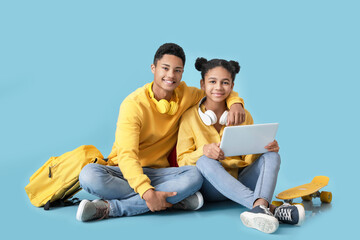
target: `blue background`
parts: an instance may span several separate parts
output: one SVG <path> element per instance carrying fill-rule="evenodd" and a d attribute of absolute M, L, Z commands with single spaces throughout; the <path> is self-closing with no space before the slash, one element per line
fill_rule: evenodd
<path fill-rule="evenodd" d="M 201 237 L 205 239 L 268 238 L 293 239 L 321 237 L 331 239 L 356 233 L 358 209 L 356 202 L 359 198 L 357 173 L 359 168 L 357 150 L 359 131 L 358 91 L 360 54 L 359 47 L 359 4 L 355 1 L 179 1 L 14 1 L 0 1 L 0 82 L 1 214 L 0 235 L 15 239 L 34 237 L 38 239 L 60 239 L 67 237 L 82 239 L 116 238 L 121 239 L 180 239 Z M 277 138 L 281 148 L 282 163 L 276 193 L 291 187 L 308 182 L 316 175 L 328 175 L 331 181 L 326 189 L 333 192 L 333 204 L 325 206 L 315 199 L 313 207 L 307 206 L 307 221 L 300 227 L 282 225 L 275 234 L 269 235 L 244 227 L 238 217 L 246 208 L 230 202 L 211 204 L 196 212 L 167 212 L 81 224 L 75 220 L 76 207 L 61 208 L 46 212 L 31 205 L 24 190 L 30 176 L 51 156 L 56 156 L 85 144 L 95 145 L 105 156 L 109 154 L 113 143 L 119 107 L 123 99 L 131 92 L 153 79 L 150 67 L 157 47 L 166 42 L 176 42 L 184 48 L 187 58 L 183 79 L 188 85 L 199 86 L 200 73 L 195 70 L 194 63 L 197 57 L 233 59 L 239 61 L 242 68 L 235 81 L 235 90 L 244 98 L 246 108 L 251 112 L 256 123 L 280 122 Z M 90 197 L 82 191 L 79 197 Z"/>

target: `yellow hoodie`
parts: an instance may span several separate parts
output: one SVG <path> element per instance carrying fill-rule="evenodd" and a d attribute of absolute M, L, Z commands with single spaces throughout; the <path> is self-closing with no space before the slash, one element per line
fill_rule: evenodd
<path fill-rule="evenodd" d="M 167 157 L 177 141 L 177 137 L 180 117 L 186 110 L 198 103 L 205 94 L 202 90 L 194 87 L 189 87 L 182 81 L 175 91 L 177 91 L 179 108 L 175 115 L 161 114 L 156 109 L 155 103 L 150 99 L 148 88 L 150 83 L 138 89 L 129 95 L 121 104 L 120 109 L 115 137 L 115 141 L 110 155 L 108 156 L 110 165 L 118 165 L 124 177 L 132 188 L 142 197 L 147 190 L 152 188 L 150 179 L 143 173 L 142 167 L 160 168 L 169 167 Z M 244 107 L 243 101 L 236 92 L 232 92 L 227 101 L 228 107 L 235 103 L 242 103 Z"/>
<path fill-rule="evenodd" d="M 203 146 L 206 144 L 215 143 L 219 143 L 221 140 L 225 126 L 218 133 L 214 126 L 208 126 L 203 123 L 198 112 L 198 106 L 194 106 L 184 113 L 180 121 L 177 146 L 178 166 L 191 165 L 196 165 L 197 160 L 203 155 Z M 223 166 L 233 177 L 238 178 L 238 169 L 248 166 L 256 160 L 261 155 L 257 154 L 253 154 L 249 155 L 231 157 L 227 157 L 223 160 L 220 160 Z M 251 115 L 245 108 L 246 116 L 245 121 L 240 125 L 250 125 L 254 123 Z M 202 103 L 201 110 L 204 112 L 205 107 Z"/>

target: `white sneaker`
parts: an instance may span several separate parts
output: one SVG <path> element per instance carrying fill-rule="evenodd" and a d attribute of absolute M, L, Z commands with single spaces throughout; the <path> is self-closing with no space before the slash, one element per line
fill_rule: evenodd
<path fill-rule="evenodd" d="M 204 204 L 204 200 L 202 195 L 199 191 L 194 194 L 173 205 L 174 210 L 175 209 L 188 210 L 196 210 L 200 209 L 203 205 Z"/>
<path fill-rule="evenodd" d="M 110 207 L 108 202 L 101 200 L 90 201 L 88 200 L 82 200 L 79 206 L 77 211 L 76 218 L 78 221 L 82 221 L 84 222 L 93 220 L 97 219 L 99 220 L 110 217 L 109 216 L 109 211 Z"/>
<path fill-rule="evenodd" d="M 279 227 L 279 223 L 278 221 L 269 210 L 269 209 L 262 205 L 259 205 L 249 211 L 243 212 L 240 216 L 241 221 L 242 221 L 245 226 L 250 228 L 254 228 L 265 233 L 271 233 L 275 232 L 278 228 Z"/>

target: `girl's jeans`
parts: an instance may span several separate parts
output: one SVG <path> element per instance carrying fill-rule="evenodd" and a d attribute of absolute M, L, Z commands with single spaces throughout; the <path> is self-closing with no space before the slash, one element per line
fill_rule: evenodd
<path fill-rule="evenodd" d="M 268 152 L 263 154 L 253 163 L 240 171 L 237 179 L 232 176 L 224 169 L 219 161 L 203 156 L 199 158 L 196 165 L 204 178 L 204 182 L 201 191 L 205 199 L 209 201 L 220 201 L 229 199 L 242 205 L 250 209 L 252 209 L 253 204 L 257 199 L 262 198 L 270 203 L 274 192 L 280 167 L 280 154 L 273 152 Z"/>
<path fill-rule="evenodd" d="M 141 214 L 149 211 L 145 201 L 131 188 L 121 172 L 118 166 L 107 166 L 96 164 L 87 164 L 82 170 L 79 177 L 80 184 L 83 189 L 92 194 L 108 201 L 110 205 L 110 211 L 109 216 L 113 217 L 120 216 L 131 216 Z M 143 168 L 143 172 L 150 178 L 152 187 L 155 187 L 155 191 L 177 192 L 177 195 L 167 198 L 168 203 L 174 204 L 184 199 L 198 191 L 201 187 L 203 182 L 203 178 L 195 166 L 185 166 L 183 167 L 173 167 L 156 169 L 148 168 Z"/>

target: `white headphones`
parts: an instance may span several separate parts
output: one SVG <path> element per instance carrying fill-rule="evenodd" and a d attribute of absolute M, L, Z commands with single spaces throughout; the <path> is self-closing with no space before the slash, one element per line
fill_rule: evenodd
<path fill-rule="evenodd" d="M 201 109 L 201 105 L 206 99 L 206 97 L 204 97 L 199 103 L 198 112 L 201 119 L 205 125 L 209 126 L 215 124 L 217 121 L 217 117 L 215 113 L 211 110 L 207 110 L 204 114 Z M 219 122 L 222 125 L 226 125 L 227 121 L 228 111 L 224 111 L 224 112 L 221 116 Z"/>

